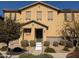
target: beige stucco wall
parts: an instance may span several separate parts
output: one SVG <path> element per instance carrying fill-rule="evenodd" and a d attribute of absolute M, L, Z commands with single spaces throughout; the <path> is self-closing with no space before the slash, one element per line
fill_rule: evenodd
<path fill-rule="evenodd" d="M 40 28 L 43 29 L 43 39 L 42 40 L 44 41 L 45 40 L 46 40 L 46 31 L 47 29 L 39 25 L 34 23 L 29 24 L 22 27 L 23 30 L 24 28 L 31 28 L 31 33 L 30 34 L 24 33 L 24 40 L 29 40 L 30 41 L 30 40 L 34 40 L 35 39 L 36 40 L 36 38 L 35 38 L 35 29 L 37 29 Z M 43 40 L 43 39 L 45 39 Z M 22 37 L 21 37 L 22 38 Z"/>
<path fill-rule="evenodd" d="M 65 14 L 61 13 L 58 14 L 56 10 L 52 9 L 49 8 L 40 4 L 37 5 L 32 7 L 24 10 L 21 12 L 21 16 L 22 18 L 20 22 L 24 22 L 23 23 L 29 21 L 29 20 L 26 21 L 26 11 L 31 11 L 31 20 L 35 20 L 35 21 L 39 22 L 48 26 L 47 35 L 45 36 L 60 36 L 61 35 L 60 31 L 62 28 L 64 21 L 64 15 Z M 42 11 L 42 20 L 37 20 L 36 13 L 38 11 Z M 48 11 L 53 11 L 53 20 L 48 20 Z M 39 8 L 39 6 L 40 6 L 40 7 Z"/>
<path fill-rule="evenodd" d="M 5 22 L 7 18 L 10 18 L 10 13 L 9 12 L 5 12 L 4 15 L 4 20 Z"/>
<path fill-rule="evenodd" d="M 34 33 L 35 34 L 35 28 L 43 28 L 44 29 L 43 32 L 45 33 L 43 34 L 43 39 L 46 40 L 46 37 L 49 36 L 49 37 L 58 37 L 61 36 L 62 34 L 61 34 L 61 31 L 63 29 L 64 24 L 66 23 L 64 19 L 64 13 L 59 13 L 55 10 L 47 7 L 45 6 L 40 4 L 37 4 L 38 5 L 33 6 L 26 9 L 22 10 L 21 13 L 16 13 L 16 22 L 25 23 L 29 21 L 34 20 L 48 26 L 48 30 L 46 30 L 47 29 L 37 24 L 36 24 L 35 23 L 33 24 L 33 23 L 29 24 L 22 27 L 22 30 L 23 28 L 29 28 L 30 27 L 32 29 L 32 31 L 30 35 L 24 34 L 24 37 L 26 40 L 32 40 L 35 39 Z M 37 20 L 36 13 L 37 11 L 42 11 L 42 20 Z M 31 20 L 26 20 L 26 11 L 31 11 Z M 53 11 L 53 20 L 48 20 L 48 11 Z M 10 13 L 10 12 L 8 12 L 7 13 L 5 12 L 4 14 L 5 14 L 5 17 L 8 17 Z M 20 40 L 22 39 L 22 36 L 21 36 Z M 34 25 L 34 26 L 33 26 Z"/>
<path fill-rule="evenodd" d="M 79 24 L 79 13 L 74 13 L 75 17 L 75 22 L 76 20 Z"/>

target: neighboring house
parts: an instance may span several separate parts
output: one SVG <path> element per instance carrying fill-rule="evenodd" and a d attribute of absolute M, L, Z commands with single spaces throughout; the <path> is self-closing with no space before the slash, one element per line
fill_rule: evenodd
<path fill-rule="evenodd" d="M 62 35 L 62 34 L 61 32 L 64 26 L 64 24 L 68 23 L 72 25 L 74 24 L 74 21 L 79 20 L 79 10 L 62 10 L 58 8 L 47 4 L 43 2 L 36 2 L 32 4 L 18 9 L 19 10 L 3 10 L 4 14 L 4 21 L 8 20 L 6 19 L 11 19 L 22 24 L 23 24 L 22 30 L 22 34 L 19 40 L 19 42 L 22 40 L 30 40 L 28 41 L 32 40 L 36 40 L 36 42 L 42 42 L 47 40 L 51 42 L 56 41 L 54 40 L 59 41 L 61 39 Z"/>

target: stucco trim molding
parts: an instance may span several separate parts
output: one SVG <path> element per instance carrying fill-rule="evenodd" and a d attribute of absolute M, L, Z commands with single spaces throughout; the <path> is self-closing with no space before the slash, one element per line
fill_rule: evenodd
<path fill-rule="evenodd" d="M 44 27 L 47 29 L 48 29 L 48 26 L 46 25 L 33 20 L 31 21 L 30 21 L 26 23 L 22 24 L 22 26 L 27 25 L 31 23 L 35 23 Z"/>
<path fill-rule="evenodd" d="M 31 7 L 38 4 L 41 4 L 48 7 L 58 11 L 60 11 L 60 9 L 54 6 L 52 6 L 46 3 L 39 1 L 34 3 L 33 3 L 29 5 L 25 6 L 21 8 L 19 8 L 19 10 L 23 10 L 27 8 Z"/>
<path fill-rule="evenodd" d="M 62 38 L 62 36 L 48 36 L 45 38 Z"/>

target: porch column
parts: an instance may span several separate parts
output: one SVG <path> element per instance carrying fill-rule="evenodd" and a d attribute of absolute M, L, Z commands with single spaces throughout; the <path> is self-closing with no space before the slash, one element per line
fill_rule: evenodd
<path fill-rule="evenodd" d="M 43 41 L 46 41 L 46 37 L 47 35 L 46 31 L 48 30 L 44 29 L 43 30 Z"/>
<path fill-rule="evenodd" d="M 22 40 L 24 40 L 24 31 L 23 29 L 22 36 Z"/>

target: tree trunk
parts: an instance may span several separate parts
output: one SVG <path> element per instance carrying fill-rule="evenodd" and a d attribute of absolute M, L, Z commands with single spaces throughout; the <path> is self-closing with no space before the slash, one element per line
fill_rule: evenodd
<path fill-rule="evenodd" d="M 9 42 L 6 43 L 8 49 L 9 46 Z"/>
<path fill-rule="evenodd" d="M 7 54 L 9 46 L 9 42 L 6 42 L 7 48 L 6 54 L 6 58 L 8 58 Z"/>

